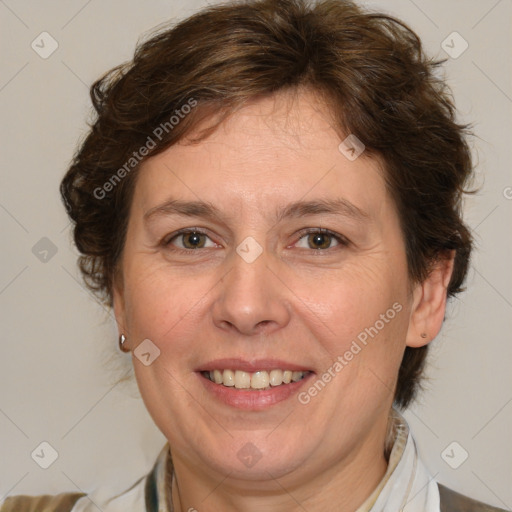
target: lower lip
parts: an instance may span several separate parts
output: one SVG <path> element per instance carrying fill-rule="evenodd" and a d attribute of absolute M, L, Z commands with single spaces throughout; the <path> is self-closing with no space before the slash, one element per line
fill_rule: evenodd
<path fill-rule="evenodd" d="M 198 375 L 207 391 L 226 404 L 236 408 L 247 410 L 262 410 L 285 400 L 296 394 L 302 386 L 314 376 L 312 372 L 299 381 L 277 386 L 267 390 L 240 390 L 233 387 L 228 387 L 221 384 L 217 384 L 211 381 L 198 372 Z"/>

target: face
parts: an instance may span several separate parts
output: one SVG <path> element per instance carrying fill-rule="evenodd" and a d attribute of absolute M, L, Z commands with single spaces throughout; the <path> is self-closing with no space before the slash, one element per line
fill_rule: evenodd
<path fill-rule="evenodd" d="M 273 477 L 310 477 L 318 468 L 373 457 L 382 444 L 401 357 L 414 326 L 414 312 L 421 294 L 408 281 L 404 243 L 397 215 L 378 162 L 364 154 L 351 161 L 337 148 L 342 140 L 331 125 L 326 108 L 305 91 L 293 99 L 285 95 L 254 101 L 228 119 L 209 138 L 193 145 L 185 141 L 147 160 L 142 166 L 135 189 L 121 266 L 122 277 L 115 290 L 114 304 L 120 331 L 127 333 L 139 388 L 148 411 L 169 442 L 174 456 L 204 471 L 216 471 L 252 481 Z"/>

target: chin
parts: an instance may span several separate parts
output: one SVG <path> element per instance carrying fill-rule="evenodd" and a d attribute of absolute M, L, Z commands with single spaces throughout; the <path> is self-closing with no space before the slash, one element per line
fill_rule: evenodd
<path fill-rule="evenodd" d="M 217 472 L 239 480 L 256 481 L 267 481 L 271 478 L 283 478 L 304 466 L 312 447 L 307 447 L 306 440 L 298 439 L 291 441 L 289 435 L 281 437 L 273 434 L 273 439 L 269 439 L 269 430 L 260 433 L 237 435 L 223 443 L 216 443 L 210 449 L 203 445 L 203 452 L 200 456 L 206 465 Z"/>

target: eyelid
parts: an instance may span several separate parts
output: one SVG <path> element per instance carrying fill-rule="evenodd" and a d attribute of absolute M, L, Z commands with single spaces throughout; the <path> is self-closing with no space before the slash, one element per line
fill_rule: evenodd
<path fill-rule="evenodd" d="M 339 233 L 333 231 L 326 228 L 304 228 L 298 232 L 297 236 L 298 236 L 296 243 L 307 234 L 313 234 L 317 233 L 326 234 L 332 237 L 342 246 L 347 246 L 351 243 L 348 239 Z M 314 250 L 320 252 L 327 252 L 331 249 L 326 249 L 324 250 Z"/>
<path fill-rule="evenodd" d="M 208 231 L 202 228 L 191 227 L 187 227 L 174 232 L 171 234 L 166 236 L 162 239 L 161 244 L 165 246 L 169 245 L 174 239 L 183 234 L 190 233 L 197 233 L 202 234 L 206 236 L 211 239 L 208 233 Z M 180 250 L 190 252 L 192 249 L 182 249 L 177 246 L 176 250 Z"/>
<path fill-rule="evenodd" d="M 318 233 L 326 234 L 334 238 L 338 242 L 340 246 L 346 246 L 350 244 L 350 241 L 345 237 L 339 233 L 333 231 L 326 228 L 321 228 L 318 227 L 314 228 L 302 228 L 297 234 L 297 240 L 293 243 L 296 243 L 306 235 Z M 199 227 L 186 227 L 174 232 L 170 235 L 163 238 L 161 244 L 167 247 L 175 239 L 181 235 L 192 232 L 202 234 L 208 237 L 213 242 L 217 244 L 218 243 L 213 241 L 209 235 L 207 230 Z M 191 252 L 195 250 L 191 249 L 184 249 L 177 247 L 173 250 L 184 252 Z M 335 248 L 332 248 L 320 250 L 316 249 L 308 249 L 317 252 L 327 252 Z"/>

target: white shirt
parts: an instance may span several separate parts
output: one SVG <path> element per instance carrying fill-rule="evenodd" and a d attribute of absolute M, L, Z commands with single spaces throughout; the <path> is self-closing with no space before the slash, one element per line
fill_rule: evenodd
<path fill-rule="evenodd" d="M 416 446 L 405 419 L 396 411 L 392 409 L 391 418 L 391 447 L 387 471 L 378 486 L 356 512 L 440 512 L 440 499 L 437 485 L 418 456 Z M 171 503 L 167 484 L 168 478 L 167 473 L 169 466 L 169 446 L 167 443 L 160 453 L 151 473 L 137 481 L 134 485 L 121 494 L 113 496 L 105 489 L 100 489 L 79 499 L 71 512 L 97 512 L 98 508 L 104 512 L 174 512 L 167 507 L 167 501 Z"/>

